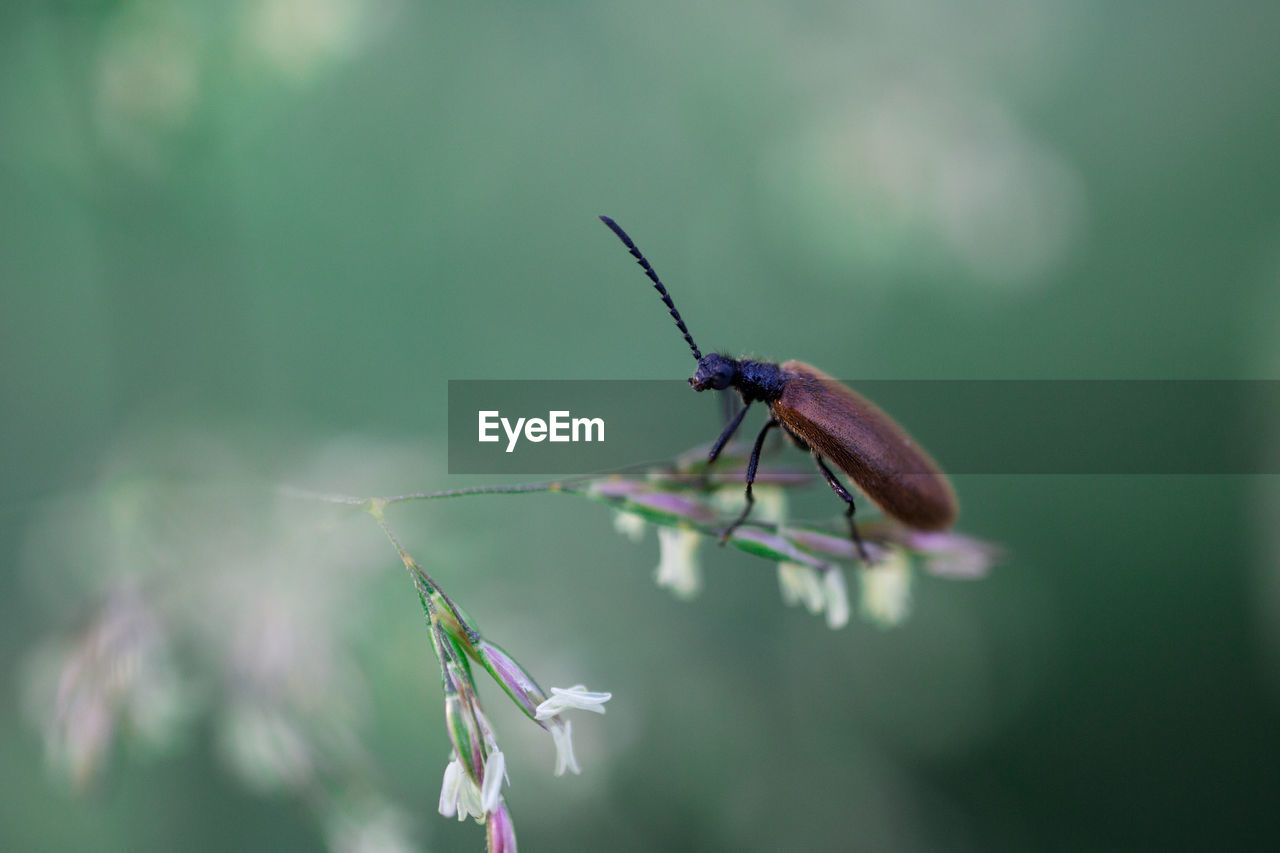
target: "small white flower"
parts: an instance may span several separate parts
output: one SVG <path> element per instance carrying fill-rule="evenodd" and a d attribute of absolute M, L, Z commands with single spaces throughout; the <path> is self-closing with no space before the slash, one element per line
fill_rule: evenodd
<path fill-rule="evenodd" d="M 331 805 L 324 821 L 324 830 L 328 849 L 336 853 L 412 853 L 419 848 L 410 841 L 410 822 L 405 814 L 387 804 L 366 795 Z"/>
<path fill-rule="evenodd" d="M 441 815 L 447 817 L 452 817 L 456 814 L 460 787 L 463 774 L 461 766 L 457 759 L 453 758 L 446 767 L 443 778 L 438 810 Z"/>
<path fill-rule="evenodd" d="M 463 780 L 459 791 L 457 820 L 463 821 L 470 816 L 479 820 L 483 818 L 485 812 L 481 803 L 481 796 L 479 787 L 463 772 Z"/>
<path fill-rule="evenodd" d="M 882 562 L 862 569 L 859 574 L 861 593 L 860 609 L 864 616 L 883 627 L 891 627 L 900 623 L 909 612 L 911 601 L 911 571 L 909 559 L 905 552 L 899 549 L 890 549 Z"/>
<path fill-rule="evenodd" d="M 839 629 L 848 624 L 850 613 L 850 608 L 844 574 L 840 568 L 832 567 L 823 572 L 822 584 L 825 598 L 825 607 L 828 626 L 833 629 Z"/>
<path fill-rule="evenodd" d="M 573 753 L 570 722 L 558 716 L 564 711 L 570 709 L 586 710 L 602 714 L 606 711 L 603 704 L 613 698 L 611 693 L 588 691 L 584 685 L 575 685 L 567 689 L 551 687 L 552 696 L 536 707 L 535 719 L 545 723 L 555 742 L 557 757 L 555 775 L 560 777 L 567 769 L 576 774 L 581 772 Z"/>
<path fill-rule="evenodd" d="M 486 811 L 482 804 L 481 791 L 468 775 L 455 754 L 446 768 L 443 779 L 438 811 L 445 817 L 457 816 L 459 821 L 465 821 L 470 815 L 480 819 L 485 815 Z"/>
<path fill-rule="evenodd" d="M 614 517 L 614 528 L 616 532 L 625 536 L 633 542 L 639 542 L 643 536 L 645 525 L 644 519 L 639 514 L 623 511 L 617 511 Z"/>
<path fill-rule="evenodd" d="M 486 814 L 493 811 L 502 800 L 501 789 L 503 782 L 506 778 L 505 757 L 500 751 L 493 751 L 489 756 L 485 764 L 484 777 L 480 795 L 481 806 Z"/>
<path fill-rule="evenodd" d="M 701 538 L 696 531 L 681 528 L 659 527 L 658 532 L 660 551 L 660 560 L 656 573 L 658 586 L 670 588 L 677 597 L 687 600 L 696 595 L 701 585 L 701 572 L 696 557 L 696 550 Z"/>
<path fill-rule="evenodd" d="M 812 567 L 797 563 L 783 561 L 777 564 L 779 585 L 784 603 L 790 607 L 801 602 L 812 613 L 821 612 L 825 598 L 822 583 L 817 571 Z"/>
<path fill-rule="evenodd" d="M 783 561 L 778 564 L 778 576 L 781 593 L 784 603 L 791 606 L 801 603 L 812 613 L 826 612 L 826 620 L 830 628 L 836 629 L 848 624 L 850 609 L 844 575 L 840 569 L 835 567 L 820 569 L 798 563 Z"/>
<path fill-rule="evenodd" d="M 612 698 L 612 693 L 588 691 L 584 685 L 579 684 L 566 689 L 551 687 L 550 691 L 552 696 L 537 706 L 534 718 L 540 721 L 549 719 L 568 709 L 584 710 L 602 714 L 606 712 L 603 704 Z"/>
<path fill-rule="evenodd" d="M 574 755 L 571 734 L 571 723 L 566 720 L 553 719 L 549 722 L 548 729 L 552 735 L 555 743 L 556 753 L 556 767 L 553 775 L 562 776 L 567 769 L 575 774 L 580 774 L 581 770 Z"/>

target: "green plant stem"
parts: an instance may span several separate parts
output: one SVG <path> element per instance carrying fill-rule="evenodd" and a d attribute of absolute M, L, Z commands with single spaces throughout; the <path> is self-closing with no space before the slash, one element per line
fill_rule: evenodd
<path fill-rule="evenodd" d="M 478 642 L 480 638 L 478 633 L 463 616 L 455 604 L 430 574 L 425 571 L 408 552 L 382 515 L 380 506 L 369 509 L 380 527 L 396 549 L 400 556 L 428 610 L 429 618 L 432 613 L 431 595 L 438 595 L 453 617 L 466 633 L 469 640 L 473 643 Z"/>
<path fill-rule="evenodd" d="M 516 494 L 541 492 L 548 493 L 573 493 L 577 491 L 569 485 L 580 480 L 566 480 L 524 484 L 493 486 L 482 486 L 432 492 L 424 492 L 393 496 L 377 499 L 386 504 L 405 502 L 442 499 L 485 494 Z M 584 481 L 592 478 L 580 478 Z"/>

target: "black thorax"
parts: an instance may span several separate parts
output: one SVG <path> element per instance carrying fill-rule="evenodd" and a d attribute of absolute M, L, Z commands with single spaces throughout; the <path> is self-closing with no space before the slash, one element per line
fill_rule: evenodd
<path fill-rule="evenodd" d="M 738 361 L 734 383 L 746 404 L 757 400 L 770 403 L 778 399 L 782 394 L 785 383 L 785 376 L 780 366 L 776 363 L 755 361 L 743 359 Z"/>

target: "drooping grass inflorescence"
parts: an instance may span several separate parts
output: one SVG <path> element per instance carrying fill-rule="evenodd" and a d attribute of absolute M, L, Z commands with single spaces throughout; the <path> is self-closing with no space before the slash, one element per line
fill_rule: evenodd
<path fill-rule="evenodd" d="M 514 825 L 501 793 L 503 783 L 508 781 L 505 759 L 479 700 L 471 666 L 472 661 L 487 671 L 524 714 L 552 735 L 557 754 L 555 776 L 567 771 L 581 772 L 572 751 L 571 724 L 561 712 L 575 708 L 603 713 L 611 694 L 587 691 L 583 684 L 566 689 L 552 688 L 550 697 L 513 657 L 483 636 L 475 625 L 406 550 L 385 520 L 383 508 L 397 499 L 371 499 L 365 504 L 396 549 L 415 586 L 428 622 L 433 652 L 440 666 L 446 713 L 445 718 L 453 753 L 444 773 L 439 804 L 440 814 L 464 820 L 469 816 L 484 824 L 490 851 L 515 851 Z"/>
<path fill-rule="evenodd" d="M 660 552 L 656 581 L 682 599 L 694 598 L 702 584 L 697 552 L 708 537 L 775 564 L 783 601 L 824 615 L 830 628 L 844 627 L 851 612 L 844 571 L 858 571 L 862 615 L 885 628 L 900 623 L 909 611 L 913 572 L 918 567 L 939 577 L 980 578 L 999 556 L 998 548 L 955 532 L 922 532 L 886 517 L 862 525 L 862 548 L 830 526 L 785 522 L 785 491 L 810 482 L 807 474 L 785 469 L 759 471 L 756 478 L 759 521 L 729 524 L 740 512 L 739 476 L 728 463 L 714 476 L 704 468 L 705 451 L 697 449 L 672 462 L 632 472 L 508 486 L 491 486 L 368 499 L 328 498 L 361 505 L 374 516 L 398 552 L 417 589 L 427 617 L 435 655 L 441 666 L 452 757 L 444 775 L 439 812 L 462 819 L 471 816 L 486 824 L 489 850 L 515 850 L 514 826 L 500 790 L 506 775 L 505 760 L 480 705 L 468 661 L 477 663 L 489 673 L 525 714 L 552 734 L 557 750 L 556 776 L 567 770 L 580 773 L 572 748 L 570 722 L 560 715 L 568 708 L 602 712 L 612 694 L 592 692 L 581 685 L 546 693 L 512 656 L 485 638 L 431 577 L 410 557 L 385 520 L 384 509 L 391 504 L 481 495 L 550 493 L 585 498 L 612 508 L 617 530 L 637 542 L 649 525 L 657 529 Z"/>

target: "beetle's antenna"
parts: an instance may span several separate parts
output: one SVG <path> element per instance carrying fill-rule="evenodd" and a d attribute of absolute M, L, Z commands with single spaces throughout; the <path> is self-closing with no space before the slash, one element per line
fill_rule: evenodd
<path fill-rule="evenodd" d="M 681 316 L 675 307 L 672 299 L 653 268 L 628 235 L 614 220 L 607 216 L 601 215 L 600 219 L 617 235 L 653 283 L 691 349 L 696 360 L 702 360 L 702 354 L 694 342 Z"/>

